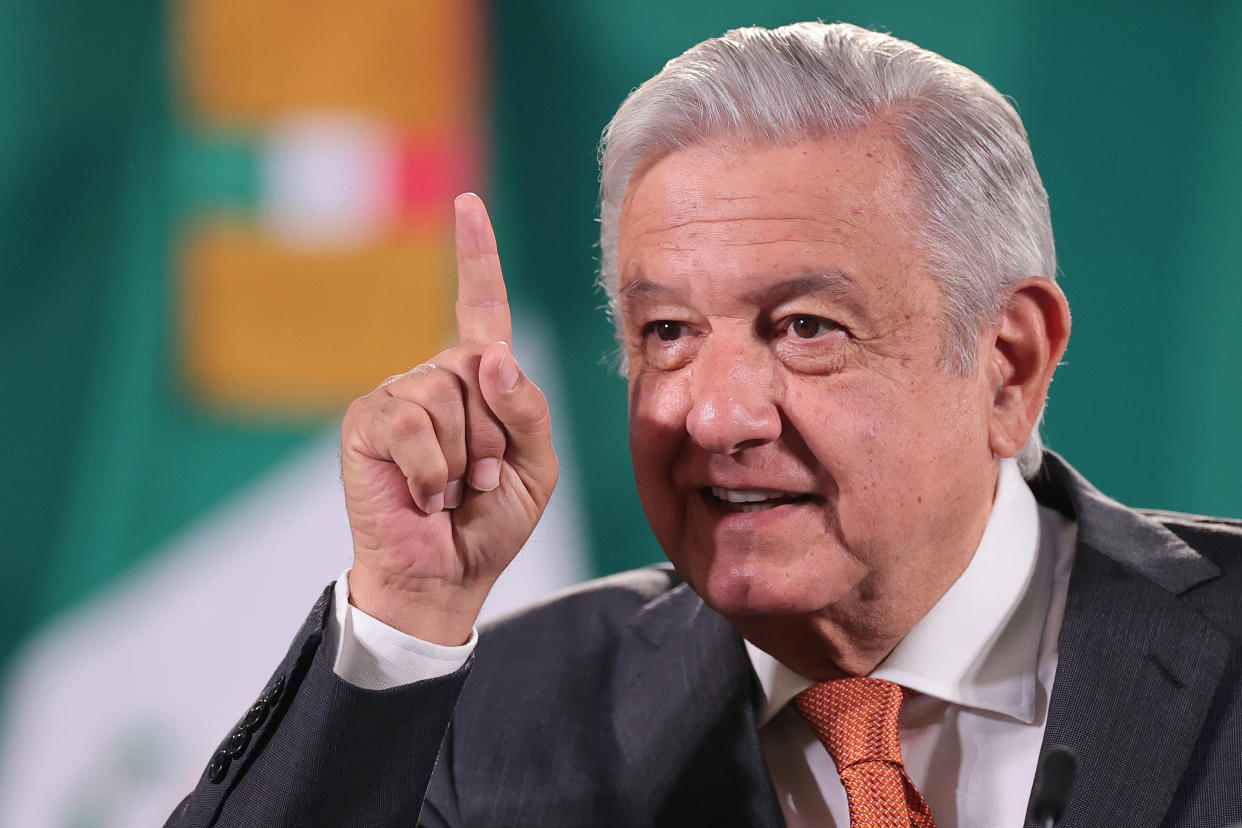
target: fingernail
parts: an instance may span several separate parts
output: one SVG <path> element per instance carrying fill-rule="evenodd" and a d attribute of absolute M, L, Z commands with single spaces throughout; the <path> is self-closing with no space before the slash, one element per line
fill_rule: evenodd
<path fill-rule="evenodd" d="M 426 499 L 425 505 L 420 507 L 428 515 L 437 513 L 443 509 L 445 500 L 444 493 L 440 492 Z"/>
<path fill-rule="evenodd" d="M 500 480 L 500 460 L 495 458 L 485 458 L 474 463 L 470 472 L 470 486 L 476 490 L 483 492 L 491 491 L 498 487 Z"/>
<path fill-rule="evenodd" d="M 506 391 L 510 391 L 514 389 L 519 381 L 519 369 L 510 349 L 506 344 L 505 352 L 498 365 L 498 371 L 503 387 Z"/>
<path fill-rule="evenodd" d="M 456 479 L 447 484 L 444 494 L 444 509 L 455 509 L 461 504 L 463 493 L 463 484 L 461 479 Z"/>

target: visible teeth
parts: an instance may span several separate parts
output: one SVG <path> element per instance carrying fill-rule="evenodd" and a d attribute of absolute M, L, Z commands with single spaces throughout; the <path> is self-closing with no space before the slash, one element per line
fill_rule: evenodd
<path fill-rule="evenodd" d="M 786 497 L 784 492 L 760 489 L 740 490 L 735 490 L 718 487 L 711 487 L 711 491 L 715 497 L 730 503 L 757 503 L 768 500 Z"/>

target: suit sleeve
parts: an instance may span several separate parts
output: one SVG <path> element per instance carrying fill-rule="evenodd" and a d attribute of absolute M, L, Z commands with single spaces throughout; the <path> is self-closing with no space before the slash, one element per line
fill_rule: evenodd
<path fill-rule="evenodd" d="M 317 601 L 282 662 L 257 699 L 212 756 L 195 790 L 182 802 L 166 823 L 166 828 L 209 826 L 318 826 L 415 824 L 456 702 L 473 660 L 452 674 L 386 690 L 356 688 L 335 674 L 322 646 L 334 589 L 330 585 Z"/>

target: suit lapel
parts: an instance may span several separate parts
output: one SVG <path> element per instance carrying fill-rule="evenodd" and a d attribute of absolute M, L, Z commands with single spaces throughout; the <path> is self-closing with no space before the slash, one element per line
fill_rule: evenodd
<path fill-rule="evenodd" d="M 1154 828 L 1161 824 L 1183 774 L 1228 655 L 1229 641 L 1177 598 L 1186 589 L 1220 574 L 1216 568 L 1161 525 L 1104 497 L 1055 455 L 1047 455 L 1041 477 L 1031 483 L 1041 501 L 1076 515 L 1079 536 L 1062 628 L 1058 641 L 1058 663 L 1041 755 L 1057 744 L 1071 747 L 1078 756 L 1080 768 L 1062 827 L 1116 825 Z"/>
<path fill-rule="evenodd" d="M 619 694 L 619 719 L 641 725 L 619 729 L 626 742 L 620 747 L 629 755 L 645 757 L 651 766 L 641 776 L 643 786 L 656 790 L 662 804 L 656 820 L 659 825 L 784 826 L 783 819 L 758 741 L 751 671 L 740 637 L 721 616 L 704 606 L 700 598 L 683 583 L 647 606 L 634 623 L 645 652 L 640 654 L 642 669 L 633 673 L 631 691 Z M 653 694 L 659 705 L 649 704 Z"/>

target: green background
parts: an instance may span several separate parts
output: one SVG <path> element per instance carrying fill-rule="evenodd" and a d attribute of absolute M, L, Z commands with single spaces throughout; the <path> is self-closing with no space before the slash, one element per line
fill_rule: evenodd
<path fill-rule="evenodd" d="M 602 126 L 627 92 L 692 43 L 737 25 L 842 19 L 891 31 L 968 65 L 1017 100 L 1052 202 L 1064 286 L 1076 316 L 1073 341 L 1055 383 L 1045 432 L 1050 443 L 1104 490 L 1127 503 L 1242 516 L 1241 380 L 1242 240 L 1242 3 L 1226 0 L 1182 2 L 868 2 L 512 0 L 491 7 L 494 93 L 492 210 L 514 302 L 539 311 L 562 358 L 596 572 L 611 571 L 659 558 L 634 495 L 627 453 L 623 382 L 608 367 L 613 340 L 592 284 L 597 264 L 595 146 Z M 169 69 L 168 6 L 153 0 L 0 0 L 0 456 L 3 532 L 0 559 L 10 587 L 0 607 L 0 664 L 35 626 L 135 563 L 181 526 L 328 425 L 330 421 L 244 423 L 222 420 L 194 408 L 176 374 L 171 260 L 179 223 L 205 189 L 237 187 L 204 179 L 192 138 L 182 129 Z"/>

